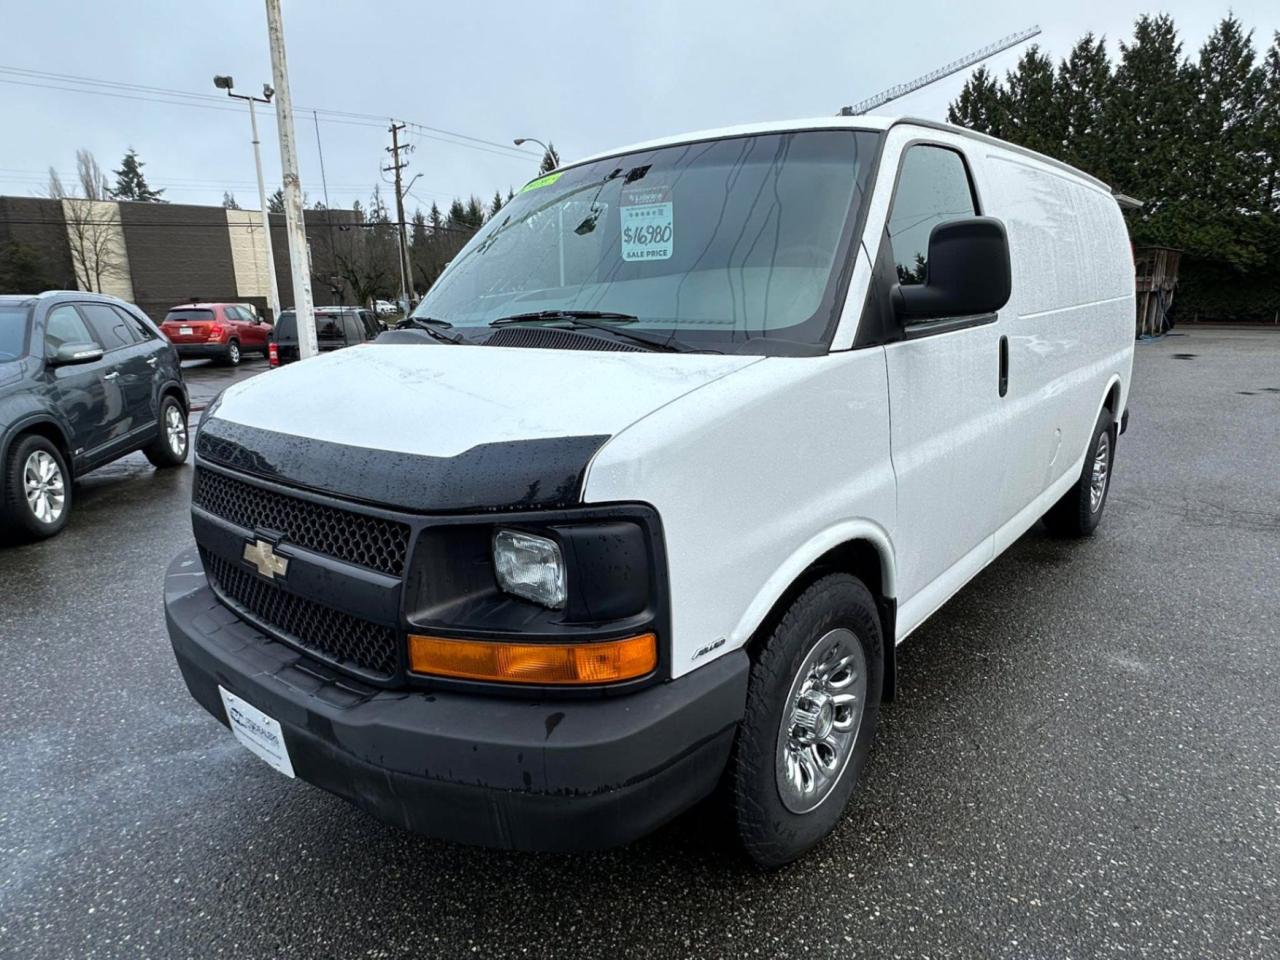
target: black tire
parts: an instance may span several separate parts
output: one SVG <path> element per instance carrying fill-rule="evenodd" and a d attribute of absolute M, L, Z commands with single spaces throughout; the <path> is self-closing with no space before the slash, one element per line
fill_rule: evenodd
<path fill-rule="evenodd" d="M 232 339 L 228 344 L 224 362 L 230 366 L 238 366 L 243 358 L 238 340 Z"/>
<path fill-rule="evenodd" d="M 16 439 L 12 445 L 0 479 L 0 532 L 8 539 L 21 542 L 47 538 L 56 535 L 65 527 L 72 508 L 72 479 L 64 457 L 55 445 L 43 436 L 31 434 Z M 45 454 L 56 465 L 57 477 L 61 482 L 61 502 L 55 519 L 45 521 L 34 512 L 27 498 L 24 477 L 29 459 L 38 454 Z"/>
<path fill-rule="evenodd" d="M 1117 433 L 1111 412 L 1104 407 L 1100 414 L 1090 441 L 1080 477 L 1070 489 L 1043 517 L 1046 528 L 1052 535 L 1065 538 L 1078 538 L 1090 536 L 1096 529 L 1102 516 L 1113 475 Z M 1095 500 L 1093 490 L 1094 470 L 1101 456 L 1105 462 L 1105 475 L 1102 480 L 1100 496 Z"/>
<path fill-rule="evenodd" d="M 156 439 L 142 451 L 152 465 L 158 468 L 171 468 L 183 465 L 187 459 L 189 440 L 187 413 L 178 400 L 172 396 L 167 396 L 162 399 L 159 420 L 159 432 Z M 174 427 L 180 427 L 180 433 L 173 433 L 170 428 L 171 420 Z"/>
<path fill-rule="evenodd" d="M 804 590 L 793 602 L 765 639 L 751 667 L 745 714 L 738 731 L 728 771 L 729 785 L 739 839 L 747 855 L 761 867 L 773 868 L 794 860 L 828 835 L 838 823 L 857 784 L 876 731 L 883 681 L 884 641 L 874 598 L 860 580 L 847 574 L 828 574 Z M 808 812 L 793 812 L 784 801 L 780 770 L 784 711 L 794 718 L 792 697 L 800 673 L 822 640 L 847 629 L 861 649 L 866 669 L 862 713 L 847 756 L 824 796 Z"/>

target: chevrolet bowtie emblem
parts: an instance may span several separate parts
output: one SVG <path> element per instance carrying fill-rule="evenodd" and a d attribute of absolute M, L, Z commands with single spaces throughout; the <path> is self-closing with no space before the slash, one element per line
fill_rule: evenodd
<path fill-rule="evenodd" d="M 243 552 L 243 559 L 256 567 L 258 572 L 269 579 L 285 576 L 289 563 L 288 559 L 276 554 L 271 543 L 259 539 L 246 543 Z"/>

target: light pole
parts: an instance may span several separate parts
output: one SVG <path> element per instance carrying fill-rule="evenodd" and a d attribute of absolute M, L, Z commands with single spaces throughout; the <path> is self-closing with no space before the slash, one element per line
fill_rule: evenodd
<path fill-rule="evenodd" d="M 520 146 L 527 142 L 536 144 L 542 147 L 544 152 L 543 157 L 544 159 L 551 154 L 550 148 L 541 141 L 535 138 L 521 137 L 517 137 L 513 142 L 516 146 Z M 541 160 L 540 165 L 541 168 Z"/>
<path fill-rule="evenodd" d="M 220 75 L 214 77 L 215 87 L 225 90 L 230 98 L 245 100 L 248 104 L 252 131 L 252 140 L 260 205 L 260 212 L 265 243 L 269 282 L 270 302 L 273 324 L 277 320 L 281 311 L 268 211 L 260 153 L 260 144 L 256 120 L 255 103 L 269 104 L 274 93 L 273 87 L 264 83 L 262 98 L 233 93 L 233 77 Z"/>

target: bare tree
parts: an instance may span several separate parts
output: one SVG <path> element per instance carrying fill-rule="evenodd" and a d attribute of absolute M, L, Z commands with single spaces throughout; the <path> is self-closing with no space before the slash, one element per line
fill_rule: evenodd
<path fill-rule="evenodd" d="M 124 277 L 123 247 L 119 232 L 120 226 L 118 206 L 105 200 L 108 193 L 107 183 L 91 152 L 82 149 L 77 151 L 77 178 L 85 196 L 79 197 L 68 191 L 53 166 L 49 168 L 48 195 L 61 201 L 77 284 L 83 291 L 102 293 L 106 282 Z"/>
<path fill-rule="evenodd" d="M 77 174 L 84 198 L 90 200 L 108 200 L 111 195 L 107 180 L 92 153 L 86 149 L 78 149 L 77 154 Z"/>

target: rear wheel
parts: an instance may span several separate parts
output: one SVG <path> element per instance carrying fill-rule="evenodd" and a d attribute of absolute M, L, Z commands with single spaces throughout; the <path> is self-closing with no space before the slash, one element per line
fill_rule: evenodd
<path fill-rule="evenodd" d="M 1077 538 L 1091 535 L 1100 522 L 1108 493 L 1112 475 L 1117 433 L 1111 412 L 1104 408 L 1099 415 L 1080 476 L 1075 484 L 1043 517 L 1046 527 L 1055 536 Z"/>
<path fill-rule="evenodd" d="M 178 467 L 186 462 L 188 446 L 188 433 L 187 416 L 181 404 L 173 396 L 167 396 L 162 401 L 160 415 L 160 427 L 158 436 L 143 452 L 149 461 L 158 468 Z"/>
<path fill-rule="evenodd" d="M 776 867 L 795 859 L 828 835 L 837 824 L 857 784 L 877 727 L 883 672 L 883 640 L 874 598 L 861 582 L 848 574 L 831 574 L 817 581 L 796 599 L 767 638 L 752 667 L 745 715 L 738 732 L 729 771 L 738 835 L 747 854 L 761 866 Z"/>
<path fill-rule="evenodd" d="M 43 436 L 29 435 L 14 441 L 0 481 L 0 529 L 18 540 L 30 540 L 50 537 L 60 532 L 67 522 L 72 502 L 72 484 L 65 460 L 56 446 Z"/>
<path fill-rule="evenodd" d="M 241 352 L 239 342 L 233 339 L 229 342 L 225 358 L 228 365 L 235 366 L 241 362 Z"/>

